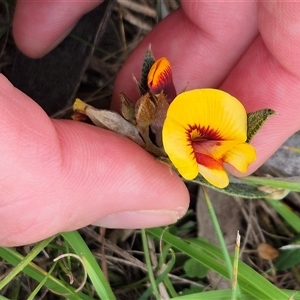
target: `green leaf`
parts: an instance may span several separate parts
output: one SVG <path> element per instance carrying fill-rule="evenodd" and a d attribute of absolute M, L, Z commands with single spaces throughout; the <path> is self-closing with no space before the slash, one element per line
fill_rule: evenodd
<path fill-rule="evenodd" d="M 298 234 L 291 240 L 290 244 L 285 246 L 280 249 L 280 253 L 274 264 L 277 270 L 282 271 L 284 271 L 300 263 L 300 234 Z"/>
<path fill-rule="evenodd" d="M 200 298 L 193 296 L 197 293 L 200 293 L 200 296 L 203 290 L 204 289 L 198 286 L 191 285 L 190 288 L 186 288 L 181 291 L 180 292 L 180 297 L 178 297 L 178 299 L 182 299 L 186 298 L 183 296 L 192 295 L 192 297 L 195 297 L 193 298 L 189 298 L 192 299 L 198 299 Z M 175 297 L 171 298 L 174 299 L 174 298 Z"/>
<path fill-rule="evenodd" d="M 281 250 L 279 255 L 274 264 L 275 268 L 279 271 L 284 271 L 300 263 L 300 248 L 296 249 Z"/>
<path fill-rule="evenodd" d="M 194 277 L 203 278 L 206 276 L 209 269 L 205 266 L 199 262 L 194 260 L 195 259 L 189 258 L 184 264 L 183 268 L 187 276 L 191 277 L 192 278 Z"/>
<path fill-rule="evenodd" d="M 274 114 L 275 114 L 275 111 L 271 109 L 263 109 L 261 110 L 260 110 L 250 113 L 247 114 L 247 142 L 250 142 L 254 136 L 262 126 L 268 118 Z"/>
<path fill-rule="evenodd" d="M 247 184 L 246 182 L 236 178 L 231 177 L 230 180 L 231 181 L 227 187 L 222 189 L 214 186 L 207 182 L 203 177 L 198 175 L 192 182 L 200 184 L 208 187 L 218 191 L 222 193 L 227 194 L 233 196 L 237 196 L 239 197 L 252 199 L 259 198 L 264 198 L 268 196 L 268 194 L 262 191 L 258 190 L 257 186 L 251 184 Z"/>
<path fill-rule="evenodd" d="M 155 61 L 155 59 L 152 53 L 150 46 L 149 47 L 144 58 L 144 61 L 142 67 L 141 79 L 140 86 L 140 93 L 143 94 L 148 90 L 148 74 L 151 68 Z"/>

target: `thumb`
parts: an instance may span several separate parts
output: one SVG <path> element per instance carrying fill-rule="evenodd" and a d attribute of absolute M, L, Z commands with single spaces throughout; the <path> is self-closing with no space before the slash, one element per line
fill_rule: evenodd
<path fill-rule="evenodd" d="M 92 223 L 111 228 L 136 228 L 158 226 L 173 223 L 184 214 L 188 206 L 188 193 L 182 181 L 167 167 L 159 162 L 133 142 L 114 133 L 83 123 L 66 120 L 51 120 L 36 103 L 9 83 L 4 76 L 0 76 L 0 94 L 1 102 L 6 112 L 0 119 L 0 140 L 2 147 L 0 162 L 0 220 L 0 246 L 12 246 L 31 243 L 59 232 L 73 230 Z"/>

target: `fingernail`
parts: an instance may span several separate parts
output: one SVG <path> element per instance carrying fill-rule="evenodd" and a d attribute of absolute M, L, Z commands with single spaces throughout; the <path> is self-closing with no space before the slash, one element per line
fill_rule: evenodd
<path fill-rule="evenodd" d="M 186 208 L 178 208 L 178 211 L 161 210 L 135 211 L 130 211 L 122 212 L 110 215 L 92 223 L 96 225 L 108 228 L 120 228 L 127 229 L 148 228 L 162 226 L 174 223 L 186 213 Z"/>

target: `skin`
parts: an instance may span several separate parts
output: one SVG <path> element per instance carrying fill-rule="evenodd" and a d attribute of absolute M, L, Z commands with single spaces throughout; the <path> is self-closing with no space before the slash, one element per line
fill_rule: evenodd
<path fill-rule="evenodd" d="M 156 226 L 174 222 L 187 210 L 189 197 L 184 185 L 179 177 L 132 142 L 113 133 L 88 125 L 71 121 L 49 119 L 41 109 L 28 97 L 13 87 L 2 75 L 0 81 L 0 99 L 5 111 L 0 120 L 1 157 L 0 162 L 0 220 L 0 246 L 12 246 L 32 243 L 58 232 L 76 229 L 92 223 L 109 227 L 132 228 Z M 162 21 L 141 43 L 129 58 L 116 79 L 113 108 L 118 109 L 118 93 L 123 91 L 134 99 L 136 95 L 134 89 L 129 87 L 128 80 L 132 74 L 138 74 L 144 54 L 150 42 L 156 57 L 167 56 L 172 65 L 175 85 L 178 92 L 183 90 L 188 82 L 188 89 L 204 87 L 218 87 L 232 94 L 243 102 L 248 112 L 267 107 L 276 110 L 277 115 L 269 120 L 253 140 L 258 156 L 256 161 L 249 169 L 249 174 L 259 167 L 292 134 L 300 128 L 300 102 L 298 98 L 300 94 L 300 8 L 300 3 L 260 2 L 228 3 L 222 2 L 182 1 L 182 7 Z M 41 57 L 55 47 L 67 34 L 82 15 L 96 6 L 98 2 L 36 2 L 18 1 L 14 17 L 13 32 L 18 47 L 30 57 Z"/>

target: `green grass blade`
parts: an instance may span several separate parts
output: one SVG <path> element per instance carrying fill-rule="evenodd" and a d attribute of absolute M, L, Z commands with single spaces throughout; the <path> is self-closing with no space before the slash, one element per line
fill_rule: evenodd
<path fill-rule="evenodd" d="M 30 295 L 27 300 L 34 300 L 38 293 L 45 284 L 51 274 L 55 268 L 57 264 L 56 262 L 55 264 L 53 264 L 49 271 L 42 281 L 41 281 Z"/>
<path fill-rule="evenodd" d="M 0 282 L 0 291 L 19 274 L 35 257 L 54 239 L 54 237 L 50 237 L 50 238 L 44 240 L 36 244 L 34 247 L 23 260 L 21 260 L 9 274 L 1 281 Z"/>
<path fill-rule="evenodd" d="M 226 290 L 208 291 L 204 292 L 196 293 L 188 295 L 181 296 L 173 298 L 172 300 L 196 300 L 194 299 L 201 300 L 226 300 L 231 299 L 231 293 L 232 293 L 230 289 Z M 241 300 L 253 300 L 253 296 L 248 294 L 241 294 Z"/>
<path fill-rule="evenodd" d="M 254 296 L 258 299 L 286 299 L 287 293 L 279 289 L 266 279 L 250 267 L 241 261 L 239 261 L 238 278 L 240 288 L 244 290 L 244 292 Z M 210 257 L 215 257 L 219 258 L 222 254 L 221 250 L 215 246 L 203 240 L 199 239 L 192 239 L 190 243 L 195 243 L 198 247 L 200 246 L 212 256 Z"/>
<path fill-rule="evenodd" d="M 116 299 L 109 284 L 106 279 L 106 278 L 98 264 L 94 256 L 80 235 L 76 230 L 71 232 L 67 232 L 61 234 L 64 238 L 71 246 L 77 255 L 81 256 L 85 263 L 85 266 L 89 277 L 99 297 L 104 300 L 108 299 L 111 300 Z"/>
<path fill-rule="evenodd" d="M 66 286 L 65 283 L 56 278 L 50 275 L 48 279 L 45 283 L 45 287 L 46 287 L 55 293 L 61 295 L 69 295 L 65 297 L 68 299 L 75 300 L 81 299 L 85 300 L 89 300 L 91 299 L 82 293 L 74 293 L 75 289 L 70 286 Z M 25 257 L 12 248 L 0 248 L 0 256 L 9 263 L 14 266 L 16 266 L 25 259 Z M 47 277 L 47 272 L 35 264 L 31 262 L 23 269 L 23 273 L 34 279 L 38 282 L 42 282 L 46 275 Z"/>
<path fill-rule="evenodd" d="M 157 286 L 167 278 L 168 278 L 168 275 L 171 271 L 175 263 L 176 259 L 174 252 L 170 249 L 170 250 L 172 254 L 171 259 L 167 264 L 165 268 L 161 274 L 155 279 L 155 282 L 156 286 Z M 152 286 L 151 286 L 141 295 L 140 300 L 145 299 L 149 299 L 149 298 L 151 295 L 153 288 L 152 290 Z M 173 289 L 173 286 L 172 287 Z"/>
<path fill-rule="evenodd" d="M 197 241 L 197 245 L 200 245 L 205 251 L 201 251 L 192 245 L 169 233 L 160 228 L 155 228 L 151 229 L 147 229 L 148 233 L 170 244 L 175 248 L 198 261 L 228 279 L 228 272 L 224 264 L 220 263 L 217 258 L 222 259 L 223 256 L 221 250 L 206 242 L 195 239 Z M 238 277 L 240 288 L 251 295 L 252 295 L 253 299 L 272 299 L 284 300 L 288 299 L 287 294 L 273 285 L 268 281 L 244 263 L 240 262 L 239 265 Z"/>
<path fill-rule="evenodd" d="M 270 206 L 272 206 L 277 213 L 282 216 L 287 223 L 297 232 L 300 233 L 300 219 L 291 209 L 291 208 L 281 201 L 275 200 L 266 200 Z"/>
<path fill-rule="evenodd" d="M 210 216 L 215 231 L 223 254 L 224 261 L 225 261 L 228 272 L 228 276 L 231 280 L 232 279 L 233 269 L 231 261 L 229 252 L 228 252 L 224 238 L 218 222 L 218 220 L 211 202 L 209 197 L 204 187 L 202 187 L 202 191 L 203 191 L 206 202 Z"/>
<path fill-rule="evenodd" d="M 286 189 L 292 191 L 300 192 L 300 178 L 299 176 L 293 177 L 278 177 L 274 178 L 264 177 L 248 176 L 240 179 L 242 180 L 253 183 L 257 185 L 262 185 L 269 186 L 277 188 Z"/>
<path fill-rule="evenodd" d="M 160 297 L 157 286 L 156 284 L 154 275 L 151 262 L 149 250 L 148 246 L 147 237 L 145 229 L 141 229 L 141 234 L 143 247 L 145 260 L 148 272 L 148 274 L 149 278 L 153 293 L 156 299 L 160 299 Z M 147 299 L 145 298 L 139 298 L 142 299 Z"/>
<path fill-rule="evenodd" d="M 163 267 L 166 265 L 171 266 L 171 267 L 175 264 L 176 258 L 176 257 L 173 250 L 171 249 L 169 244 L 168 244 L 164 246 L 161 252 L 158 265 L 159 269 L 165 268 Z M 171 299 L 178 296 L 176 291 L 169 277 L 167 276 L 166 275 L 163 281 L 170 295 Z M 170 251 L 172 256 L 170 262 L 167 262 L 167 255 Z"/>
<path fill-rule="evenodd" d="M 171 299 L 174 300 L 196 300 L 194 299 L 201 300 L 226 300 L 230 299 L 231 295 L 231 290 L 226 290 L 206 291 L 204 292 L 196 293 L 188 295 L 180 296 Z M 284 290 L 289 296 L 290 298 L 285 299 L 287 300 L 299 300 L 300 298 L 300 294 L 296 291 L 288 291 Z M 253 300 L 253 296 L 242 292 L 240 300 Z M 276 298 L 272 300 L 276 300 L 279 298 Z M 265 298 L 261 298 L 260 300 L 264 299 Z"/>

